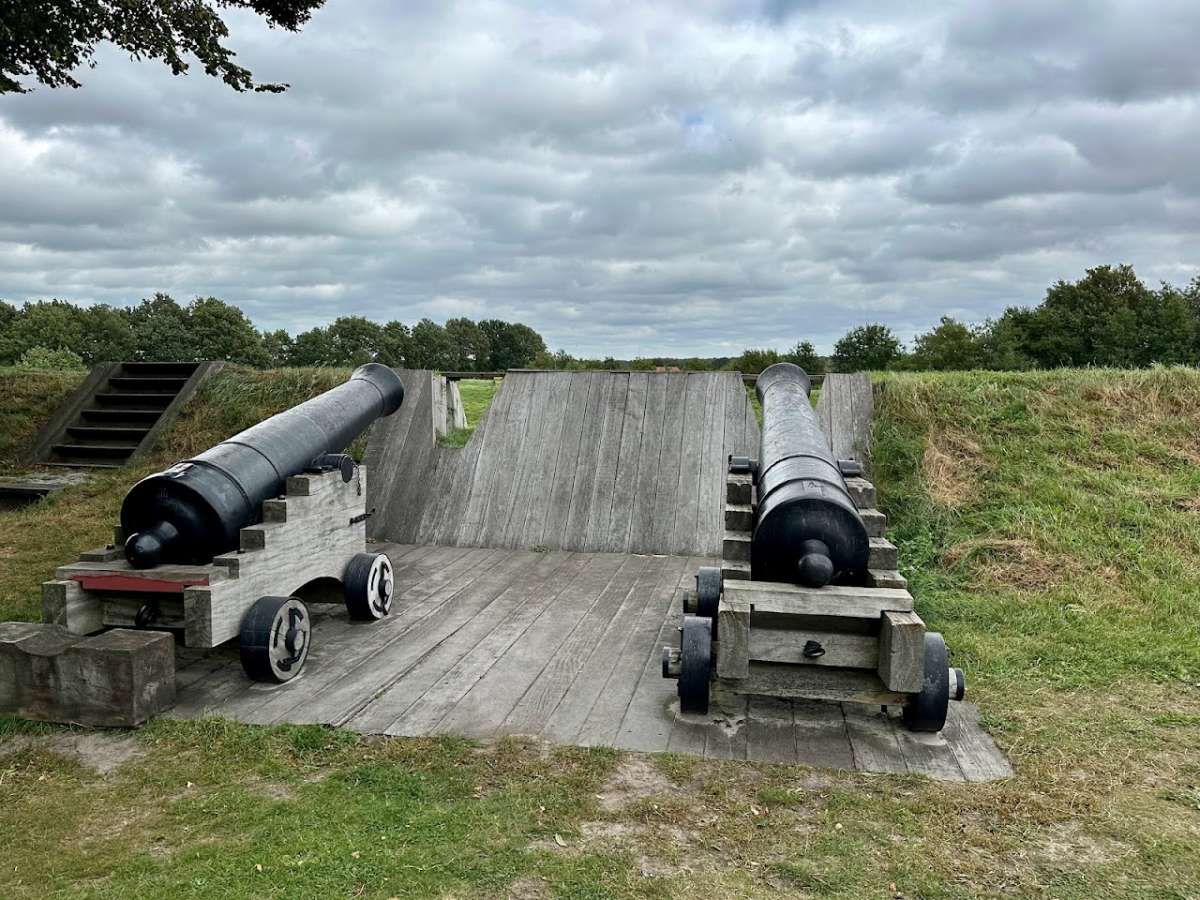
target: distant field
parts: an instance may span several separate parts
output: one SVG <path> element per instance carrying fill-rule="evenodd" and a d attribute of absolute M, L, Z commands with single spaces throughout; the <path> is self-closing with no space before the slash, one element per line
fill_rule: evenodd
<path fill-rule="evenodd" d="M 681 897 L 1132 898 L 1194 900 L 1200 890 L 1200 409 L 1200 372 L 1184 369 L 883 376 L 876 381 L 876 483 L 923 618 L 946 635 L 956 665 L 966 668 L 971 696 L 1018 773 L 1008 782 L 977 785 L 592 750 L 539 748 L 515 740 L 481 748 L 456 739 L 370 741 L 335 730 L 302 727 L 256 728 L 215 721 L 157 723 L 122 740 L 131 761 L 105 776 L 65 756 L 86 733 L 0 720 L 0 895 L 17 898 L 49 896 Z M 105 539 L 124 489 L 138 475 L 343 379 L 345 372 L 228 372 L 206 387 L 154 460 L 18 512 L 0 513 L 0 618 L 34 618 L 38 585 L 57 563 Z M 0 420 L 27 434 L 42 402 L 0 393 Z M 464 381 L 460 387 L 472 426 L 495 384 Z"/>
<path fill-rule="evenodd" d="M 443 445 L 453 447 L 464 447 L 489 407 L 494 396 L 499 387 L 500 381 L 495 379 L 465 379 L 457 382 L 467 422 L 467 428 L 455 429 L 440 440 Z"/>

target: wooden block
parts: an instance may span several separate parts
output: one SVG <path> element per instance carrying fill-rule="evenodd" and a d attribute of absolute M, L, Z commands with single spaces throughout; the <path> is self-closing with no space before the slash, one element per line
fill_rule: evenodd
<path fill-rule="evenodd" d="M 874 508 L 868 509 L 861 509 L 859 513 L 867 529 L 868 537 L 882 537 L 886 531 L 887 521 L 886 515 Z"/>
<path fill-rule="evenodd" d="M 42 585 L 42 618 L 44 623 L 61 626 L 72 634 L 85 635 L 101 630 L 103 626 L 101 601 L 95 595 L 83 590 L 75 580 L 45 581 Z"/>
<path fill-rule="evenodd" d="M 724 583 L 724 597 L 738 597 L 757 612 L 766 612 L 810 616 L 828 616 L 878 620 L 882 612 L 889 610 L 907 611 L 913 608 L 913 597 L 906 590 L 839 586 L 832 585 L 817 589 L 807 588 L 783 583 L 744 581 L 735 580 Z"/>
<path fill-rule="evenodd" d="M 848 491 L 859 510 L 873 508 L 877 505 L 875 488 L 873 483 L 863 478 L 850 478 L 845 480 Z"/>
<path fill-rule="evenodd" d="M 264 502 L 262 508 L 264 523 L 281 523 L 287 521 L 287 505 L 286 500 L 272 499 Z"/>
<path fill-rule="evenodd" d="M 880 659 L 879 639 L 874 635 L 859 634 L 799 628 L 771 628 L 757 625 L 752 618 L 749 645 L 749 659 L 756 661 L 786 663 L 801 665 L 876 669 Z M 803 654 L 808 641 L 816 641 L 824 651 L 823 655 L 810 657 Z"/>
<path fill-rule="evenodd" d="M 878 646 L 878 673 L 884 684 L 891 690 L 910 692 L 920 692 L 923 680 L 925 622 L 914 612 L 884 611 L 881 618 Z"/>
<path fill-rule="evenodd" d="M 746 562 L 750 561 L 752 539 L 750 533 L 726 530 L 723 542 L 723 559 Z"/>
<path fill-rule="evenodd" d="M 0 679 L 0 712 L 45 721 L 107 727 L 136 726 L 174 704 L 175 690 L 174 638 L 166 632 L 116 630 L 89 637 L 79 637 L 56 625 L 28 623 L 0 623 L 0 669 L 6 676 Z"/>
<path fill-rule="evenodd" d="M 145 603 L 144 597 L 106 597 L 101 594 L 101 607 L 104 626 L 110 628 L 139 628 L 136 616 Z M 175 597 L 158 599 L 155 617 L 149 627 L 160 629 L 183 630 L 185 624 L 182 594 Z"/>
<path fill-rule="evenodd" d="M 882 705 L 901 704 L 906 697 L 903 693 L 888 690 L 876 673 L 854 669 L 841 669 L 759 662 L 750 662 L 748 677 L 738 680 L 718 678 L 716 686 L 742 694 L 758 694 L 777 697 L 792 697 Z"/>
<path fill-rule="evenodd" d="M 908 580 L 897 571 L 888 570 L 868 569 L 867 582 L 870 587 L 878 588 L 907 589 Z"/>
<path fill-rule="evenodd" d="M 726 504 L 747 505 L 752 504 L 753 482 L 750 475 L 728 475 L 726 482 Z"/>
<path fill-rule="evenodd" d="M 105 547 L 82 552 L 79 556 L 79 561 L 96 562 L 107 562 L 118 559 L 123 557 L 123 550 L 120 546 L 110 544 Z"/>
<path fill-rule="evenodd" d="M 725 508 L 725 528 L 730 531 L 751 532 L 753 527 L 753 507 L 748 504 L 727 504 Z"/>
<path fill-rule="evenodd" d="M 727 599 L 724 595 L 719 602 L 717 620 L 717 639 L 716 672 L 719 677 L 738 679 L 746 677 L 749 670 L 750 609 L 749 605 L 735 598 Z"/>
<path fill-rule="evenodd" d="M 869 569 L 896 570 L 898 566 L 898 554 L 896 546 L 885 538 L 870 538 Z"/>
<path fill-rule="evenodd" d="M 722 576 L 725 581 L 732 580 L 742 580 L 749 581 L 751 577 L 751 567 L 749 563 L 735 560 L 722 560 Z"/>

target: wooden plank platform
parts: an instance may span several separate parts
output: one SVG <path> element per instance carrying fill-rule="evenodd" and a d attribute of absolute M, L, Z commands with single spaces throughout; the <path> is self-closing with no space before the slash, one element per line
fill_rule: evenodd
<path fill-rule="evenodd" d="M 402 543 L 710 556 L 720 555 L 724 518 L 723 499 L 728 455 L 757 455 L 760 433 L 738 372 L 651 373 L 647 372 L 511 372 L 503 379 L 490 407 L 465 447 L 458 449 L 436 445 L 434 403 L 429 372 L 398 370 L 407 391 L 401 411 L 375 423 L 370 434 L 365 461 L 372 472 L 367 507 L 377 509 L 367 528 L 372 539 Z"/>
<path fill-rule="evenodd" d="M 232 645 L 208 652 L 180 650 L 175 715 L 187 718 L 210 714 L 253 723 L 314 722 L 391 735 L 457 734 L 486 740 L 508 734 L 530 734 L 558 743 L 613 746 L 624 749 L 883 772 L 916 773 L 943 780 L 987 781 L 1012 774 L 1007 762 L 978 723 L 978 712 L 968 704 L 951 704 L 951 718 L 943 735 L 910 735 L 874 707 L 722 696 L 706 718 L 680 714 L 675 682 L 660 677 L 661 646 L 675 641 L 683 590 L 691 585 L 696 568 L 715 561 L 700 557 L 398 545 L 376 545 L 393 559 L 397 586 L 392 615 L 378 623 L 349 622 L 342 606 L 314 606 L 313 645 L 304 673 L 284 686 L 256 685 L 245 678 Z M 609 443 L 600 432 L 601 457 Z"/>

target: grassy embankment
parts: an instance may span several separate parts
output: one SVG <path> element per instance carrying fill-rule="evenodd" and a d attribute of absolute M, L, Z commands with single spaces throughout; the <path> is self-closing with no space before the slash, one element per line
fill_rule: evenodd
<path fill-rule="evenodd" d="M 440 443 L 444 446 L 459 448 L 464 447 L 493 399 L 500 382 L 494 379 L 466 379 L 457 382 L 467 423 L 467 428 L 456 429 L 441 438 Z"/>
<path fill-rule="evenodd" d="M 9 896 L 460 896 L 669 897 L 673 896 L 970 897 L 982 896 L 1195 898 L 1200 892 L 1200 455 L 1200 374 L 1192 370 L 888 376 L 879 386 L 876 480 L 922 615 L 943 633 L 1017 774 L 1007 782 L 971 785 L 590 750 L 529 748 L 517 740 L 480 748 L 455 739 L 375 741 L 317 727 L 252 728 L 220 722 L 158 722 L 122 740 L 136 757 L 104 776 L 61 754 L 87 735 L 0 718 L 0 895 Z M 138 473 L 128 472 L 68 491 L 44 506 L 0 515 L 0 610 L 5 617 L 32 616 L 37 584 L 57 561 L 103 539 L 125 484 Z M 230 374 L 205 391 L 158 460 L 195 449 L 342 373 Z"/>

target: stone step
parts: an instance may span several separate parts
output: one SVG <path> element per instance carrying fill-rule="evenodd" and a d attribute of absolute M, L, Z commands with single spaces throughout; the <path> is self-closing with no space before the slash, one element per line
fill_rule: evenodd
<path fill-rule="evenodd" d="M 753 507 L 748 504 L 727 504 L 725 508 L 725 526 L 726 530 L 750 532 L 753 527 Z"/>
<path fill-rule="evenodd" d="M 723 543 L 723 559 L 749 563 L 751 547 L 751 534 L 747 532 L 726 530 Z"/>
<path fill-rule="evenodd" d="M 849 478 L 845 480 L 848 491 L 852 499 L 860 510 L 875 508 L 877 504 L 876 499 L 876 492 L 873 483 L 863 478 Z"/>
<path fill-rule="evenodd" d="M 870 549 L 868 565 L 870 569 L 885 570 L 896 570 L 898 566 L 898 552 L 896 546 L 886 539 L 881 537 L 870 539 Z"/>

